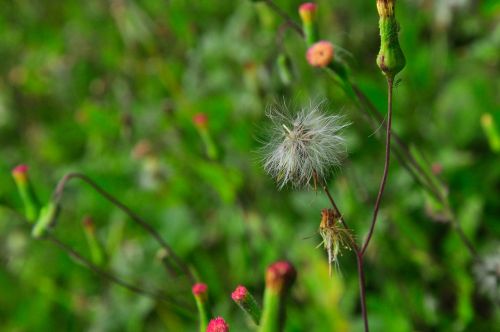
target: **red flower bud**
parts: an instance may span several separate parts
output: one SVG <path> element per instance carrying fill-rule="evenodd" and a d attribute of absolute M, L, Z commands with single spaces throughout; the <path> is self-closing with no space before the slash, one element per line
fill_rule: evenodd
<path fill-rule="evenodd" d="M 204 113 L 198 113 L 193 116 L 193 122 L 195 125 L 196 126 L 200 128 L 206 128 L 208 123 L 208 118 L 206 114 Z"/>
<path fill-rule="evenodd" d="M 290 262 L 286 261 L 279 261 L 269 266 L 266 272 L 266 286 L 278 292 L 282 292 L 287 290 L 292 285 L 296 278 L 296 270 Z"/>
<path fill-rule="evenodd" d="M 238 286 L 232 293 L 231 295 L 232 299 L 236 302 L 240 302 L 244 300 L 248 294 L 248 290 L 243 286 Z"/>
<path fill-rule="evenodd" d="M 208 289 L 207 285 L 203 283 L 195 283 L 197 284 L 193 285 L 192 290 L 194 296 L 198 296 L 205 295 Z"/>
<path fill-rule="evenodd" d="M 229 330 L 229 326 L 222 317 L 218 317 L 213 319 L 209 322 L 209 323 L 207 327 L 206 332 L 228 332 Z"/>

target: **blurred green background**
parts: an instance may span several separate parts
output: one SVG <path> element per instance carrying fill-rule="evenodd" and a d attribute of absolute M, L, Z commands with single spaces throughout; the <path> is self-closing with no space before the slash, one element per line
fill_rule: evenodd
<path fill-rule="evenodd" d="M 265 107 L 274 100 L 290 100 L 299 105 L 313 99 L 327 99 L 332 112 L 344 114 L 352 124 L 347 130 L 349 158 L 329 184 L 359 243 L 366 235 L 383 165 L 383 143 L 361 113 L 325 73 L 307 66 L 304 42 L 290 30 L 283 30 L 283 20 L 262 3 L 247 1 L 116 0 L 60 1 L 2 1 L 0 9 L 0 206 L 0 331 L 196 331 L 198 325 L 188 278 L 166 274 L 157 258 L 158 244 L 113 206 L 80 182 L 71 183 L 64 195 L 61 214 L 54 234 L 87 257 L 91 257 L 82 228 L 83 216 L 91 216 L 109 258 L 104 268 L 139 287 L 166 291 L 190 306 L 193 317 L 109 283 L 77 263 L 47 241 L 31 239 L 29 231 L 8 209 L 24 211 L 10 172 L 19 162 L 29 164 L 32 182 L 41 200 L 47 202 L 58 180 L 70 170 L 85 173 L 151 223 L 208 286 L 214 313 L 224 316 L 234 331 L 250 331 L 251 325 L 229 297 L 236 285 L 244 284 L 261 299 L 265 266 L 284 257 L 296 264 L 298 278 L 289 301 L 286 331 L 358 331 L 362 330 L 355 259 L 349 250 L 342 255 L 340 270 L 329 279 L 327 261 L 317 233 L 321 209 L 329 206 L 321 192 L 287 189 L 280 191 L 260 167 L 259 138 L 267 124 Z M 470 241 L 497 268 L 482 276 L 451 224 L 439 221 L 439 208 L 394 158 L 377 228 L 366 258 L 368 312 L 372 331 L 494 331 L 500 324 L 499 298 L 500 262 L 500 154 L 495 149 L 495 135 L 484 131 L 480 120 L 488 113 L 500 128 L 499 65 L 500 36 L 499 5 L 497 1 L 443 0 L 399 0 L 397 14 L 401 27 L 400 40 L 408 62 L 394 94 L 394 129 L 407 142 L 417 146 L 449 192 L 450 204 Z M 332 41 L 351 68 L 353 78 L 383 115 L 386 107 L 386 83 L 375 64 L 379 40 L 375 1 L 319 0 L 320 38 Z M 217 160 L 209 159 L 192 117 L 201 111 L 208 116 L 208 130 L 219 153 Z M 280 53 L 291 59 L 292 82 L 284 85 L 275 62 Z M 281 1 L 276 2 L 298 22 L 298 1 Z"/>

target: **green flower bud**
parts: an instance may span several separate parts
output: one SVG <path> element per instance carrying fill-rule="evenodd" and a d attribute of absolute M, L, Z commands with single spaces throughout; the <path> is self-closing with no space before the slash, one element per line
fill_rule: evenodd
<path fill-rule="evenodd" d="M 484 113 L 481 117 L 480 121 L 485 134 L 486 134 L 491 150 L 495 152 L 500 152 L 500 134 L 497 128 L 494 120 L 492 115 L 489 113 Z"/>
<path fill-rule="evenodd" d="M 59 213 L 59 206 L 52 202 L 49 202 L 48 204 L 41 208 L 39 217 L 34 226 L 32 230 L 32 236 L 35 238 L 40 238 L 46 232 L 48 228 L 54 225 L 56 220 Z"/>
<path fill-rule="evenodd" d="M 83 228 L 86 239 L 89 247 L 92 260 L 94 264 L 101 266 L 105 261 L 105 254 L 102 246 L 99 240 L 96 235 L 95 229 L 95 225 L 91 217 L 88 216 L 83 219 Z"/>
<path fill-rule="evenodd" d="M 28 172 L 28 165 L 19 165 L 12 170 L 12 175 L 14 179 L 25 208 L 25 216 L 27 220 L 31 222 L 35 222 L 38 216 L 40 205 L 32 185 L 29 179 Z"/>
<path fill-rule="evenodd" d="M 301 18 L 302 24 L 306 42 L 308 46 L 310 46 L 315 43 L 318 39 L 318 35 L 315 24 L 315 20 L 317 7 L 316 4 L 309 2 L 300 5 L 299 10 L 299 14 Z"/>
<path fill-rule="evenodd" d="M 394 13 L 395 0 L 377 0 L 377 9 L 380 17 L 379 22 L 379 26 L 381 42 L 380 50 L 377 59 L 377 64 L 384 74 L 391 80 L 405 67 L 406 60 L 398 40 L 399 26 L 396 20 Z"/>
<path fill-rule="evenodd" d="M 286 54 L 282 53 L 278 55 L 277 62 L 278 73 L 281 81 L 285 86 L 289 86 L 293 80 L 293 76 L 291 62 L 289 58 Z"/>

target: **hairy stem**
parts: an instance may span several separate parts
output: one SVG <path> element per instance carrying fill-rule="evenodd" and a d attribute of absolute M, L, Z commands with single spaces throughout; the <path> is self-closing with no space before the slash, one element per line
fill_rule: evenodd
<path fill-rule="evenodd" d="M 186 275 L 190 280 L 191 284 L 195 282 L 194 276 L 189 268 L 172 249 L 152 226 L 140 217 L 124 204 L 119 201 L 113 196 L 103 189 L 87 176 L 80 173 L 68 173 L 61 179 L 56 188 L 53 195 L 53 199 L 57 204 L 61 200 L 64 189 L 67 183 L 72 179 L 76 178 L 82 180 L 102 196 L 125 213 L 136 223 L 152 236 L 157 241 L 164 251 L 167 257 L 170 257 L 173 261 Z"/>

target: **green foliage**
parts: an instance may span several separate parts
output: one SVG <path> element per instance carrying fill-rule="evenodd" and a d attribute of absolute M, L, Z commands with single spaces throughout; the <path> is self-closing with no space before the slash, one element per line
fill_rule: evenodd
<path fill-rule="evenodd" d="M 347 250 L 340 259 L 340 269 L 329 279 L 326 254 L 316 247 L 321 241 L 317 233 L 321 209 L 330 207 L 326 196 L 310 191 L 279 191 L 262 170 L 257 152 L 266 126 L 265 109 L 269 101 L 284 99 L 308 103 L 310 98 L 327 98 L 334 113 L 343 113 L 352 125 L 347 129 L 349 158 L 330 183 L 333 195 L 359 241 L 366 235 L 383 164 L 383 142 L 378 138 L 384 129 L 375 131 L 350 98 L 325 72 L 309 67 L 305 58 L 306 44 L 290 30 L 279 32 L 283 20 L 260 1 L 72 1 L 58 2 L 25 0 L 4 2 L 0 14 L 0 155 L 0 319 L 2 331 L 193 331 L 197 329 L 196 311 L 189 280 L 175 269 L 166 274 L 157 255 L 160 248 L 147 233 L 91 189 L 76 183 L 69 185 L 62 200 L 59 218 L 52 232 L 84 256 L 92 257 L 80 222 L 88 214 L 94 221 L 96 238 L 105 250 L 105 269 L 146 290 L 162 290 L 187 304 L 187 311 L 133 293 L 94 274 L 47 241 L 32 239 L 29 230 L 11 210 L 24 211 L 10 170 L 21 162 L 30 165 L 30 180 L 41 202 L 48 202 L 58 179 L 71 170 L 85 173 L 149 222 L 209 287 L 213 312 L 224 317 L 234 332 L 252 329 L 229 296 L 238 283 L 263 293 L 262 273 L 270 262 L 285 258 L 295 264 L 299 275 L 289 297 L 286 331 L 361 331 L 355 256 Z M 446 194 L 448 207 L 436 202 L 394 157 L 375 234 L 365 257 L 368 310 L 372 331 L 491 331 L 500 325 L 500 311 L 480 288 L 472 272 L 474 261 L 452 226 L 439 217 L 450 209 L 481 256 L 496 249 L 499 237 L 500 163 L 491 131 L 485 131 L 480 119 L 487 112 L 498 129 L 500 125 L 498 110 L 500 27 L 496 19 L 500 9 L 494 1 L 435 2 L 398 1 L 399 41 L 408 61 L 394 90 L 393 130 L 419 150 L 419 164 L 433 167 L 432 178 Z M 335 54 L 350 66 L 349 74 L 382 114 L 386 106 L 386 85 L 374 62 L 379 47 L 376 1 L 322 0 L 318 2 L 317 20 L 319 35 L 337 45 Z M 207 114 L 209 138 L 201 136 L 191 119 L 197 112 Z M 297 2 L 275 1 L 298 22 Z M 286 85 L 276 63 L 286 58 Z"/>

